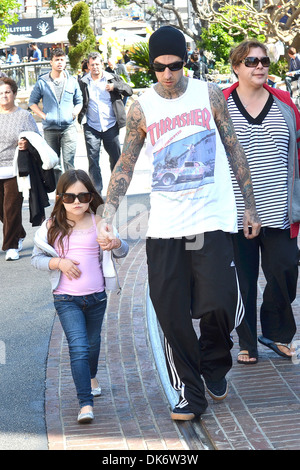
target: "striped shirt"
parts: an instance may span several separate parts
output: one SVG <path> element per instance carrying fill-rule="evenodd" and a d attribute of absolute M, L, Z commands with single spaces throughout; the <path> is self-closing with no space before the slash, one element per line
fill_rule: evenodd
<path fill-rule="evenodd" d="M 262 222 L 262 227 L 285 229 L 289 228 L 289 223 L 287 211 L 288 199 L 287 185 L 288 169 L 289 130 L 284 119 L 271 94 L 262 111 L 256 118 L 251 117 L 242 104 L 235 89 L 226 102 L 239 140 L 246 154 L 250 168 L 257 210 Z M 243 229 L 244 202 L 238 184 L 231 169 L 231 174 L 238 212 L 238 229 Z"/>

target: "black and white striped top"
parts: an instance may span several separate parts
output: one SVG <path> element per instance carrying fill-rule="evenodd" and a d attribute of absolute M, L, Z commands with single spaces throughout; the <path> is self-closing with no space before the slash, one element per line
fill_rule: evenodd
<path fill-rule="evenodd" d="M 244 149 L 249 163 L 257 208 L 263 227 L 269 227 L 283 229 L 289 228 L 289 224 L 287 212 L 288 197 L 287 190 L 288 162 L 289 131 L 285 121 L 271 94 L 262 112 L 255 118 L 251 117 L 242 104 L 235 89 L 228 99 L 228 108 L 239 140 Z M 238 228 L 243 229 L 244 202 L 237 182 L 231 170 L 234 191 L 236 198 L 238 217 Z"/>

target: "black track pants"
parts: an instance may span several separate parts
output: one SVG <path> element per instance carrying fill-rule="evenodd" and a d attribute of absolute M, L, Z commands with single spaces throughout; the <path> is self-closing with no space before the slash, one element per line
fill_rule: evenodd
<path fill-rule="evenodd" d="M 150 296 L 157 316 L 165 337 L 165 349 L 167 366 L 171 383 L 189 403 L 191 410 L 196 414 L 202 414 L 207 406 L 201 374 L 207 381 L 217 381 L 224 377 L 231 367 L 232 363 L 231 353 L 232 343 L 230 333 L 240 322 L 244 313 L 233 258 L 233 252 L 231 236 L 221 231 L 204 233 L 203 248 L 195 249 L 199 240 L 194 243 L 186 239 L 147 239 L 147 250 Z M 193 326 L 193 318 L 200 319 L 200 339 Z"/>
<path fill-rule="evenodd" d="M 266 279 L 266 284 L 263 295 L 263 302 L 260 309 L 260 318 L 263 336 L 271 340 L 284 343 L 290 343 L 296 331 L 296 326 L 291 304 L 296 296 L 298 273 L 298 255 L 297 238 L 290 238 L 290 229 L 284 230 L 266 227 L 262 229 L 258 237 L 248 241 L 241 231 L 233 236 L 235 260 L 240 282 L 241 290 L 245 306 L 245 314 L 244 321 L 237 331 L 240 339 L 240 347 L 249 351 L 251 356 L 257 355 L 257 285 L 260 262 Z"/>

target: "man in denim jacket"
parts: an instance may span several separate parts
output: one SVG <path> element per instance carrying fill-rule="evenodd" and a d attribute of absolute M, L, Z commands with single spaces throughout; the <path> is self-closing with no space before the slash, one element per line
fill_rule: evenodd
<path fill-rule="evenodd" d="M 57 154 L 60 162 L 60 153 L 62 153 L 63 167 L 65 171 L 74 167 L 74 159 L 76 151 L 77 141 L 77 130 L 75 120 L 82 107 L 82 94 L 77 80 L 73 77 L 65 70 L 66 64 L 66 57 L 64 51 L 58 48 L 53 51 L 51 58 L 51 72 L 41 75 L 35 85 L 30 96 L 29 102 L 29 106 L 42 120 L 45 140 Z M 55 168 L 56 180 L 60 176 L 62 169 L 60 165 Z M 38 104 L 42 98 L 43 110 L 40 109 Z"/>

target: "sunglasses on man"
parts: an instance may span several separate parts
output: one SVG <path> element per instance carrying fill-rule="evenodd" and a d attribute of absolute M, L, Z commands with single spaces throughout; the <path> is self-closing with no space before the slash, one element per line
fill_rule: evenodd
<path fill-rule="evenodd" d="M 183 67 L 184 61 L 177 61 L 169 64 L 162 64 L 158 62 L 154 62 L 152 65 L 153 70 L 156 72 L 164 72 L 167 67 L 170 71 L 178 71 L 182 69 Z"/>
<path fill-rule="evenodd" d="M 259 63 L 261 63 L 263 67 L 269 67 L 270 65 L 270 58 L 267 56 L 261 58 L 255 57 L 247 57 L 240 62 L 243 63 L 247 67 L 253 68 L 257 67 Z"/>

